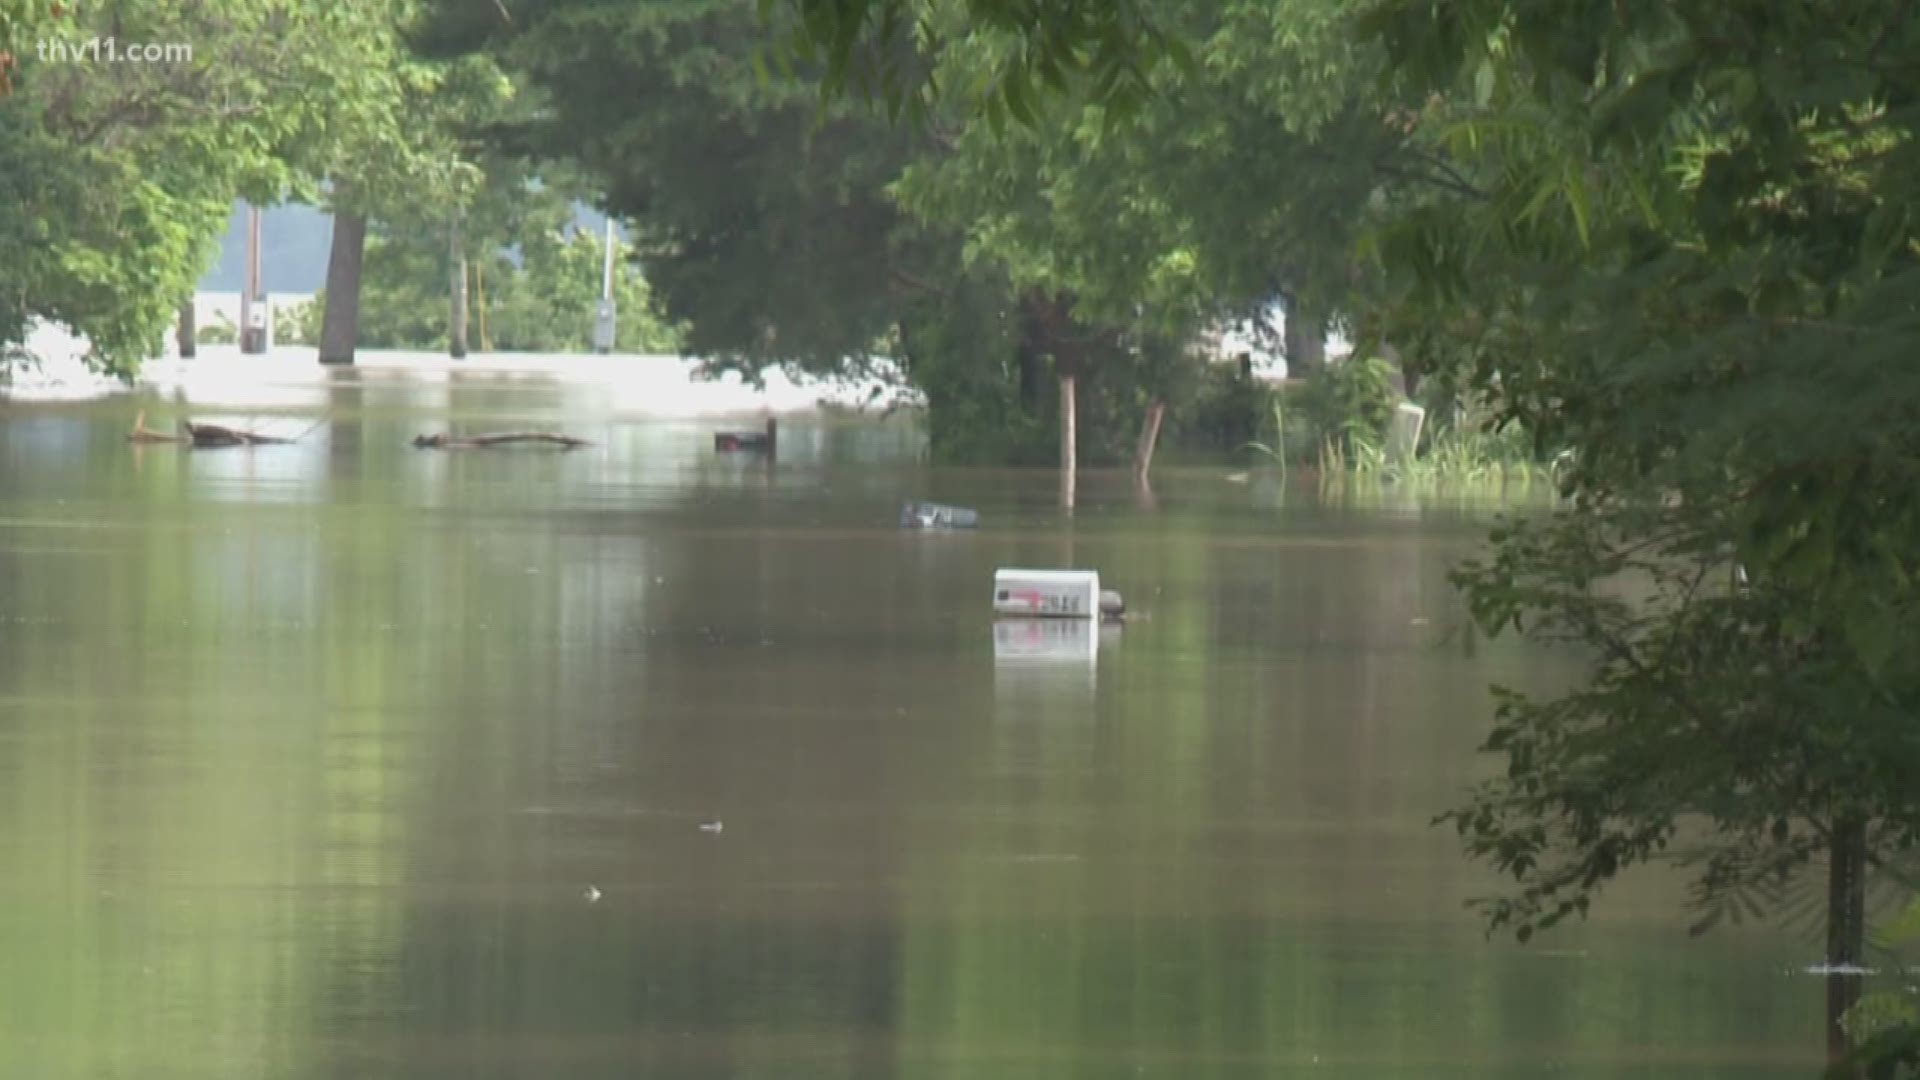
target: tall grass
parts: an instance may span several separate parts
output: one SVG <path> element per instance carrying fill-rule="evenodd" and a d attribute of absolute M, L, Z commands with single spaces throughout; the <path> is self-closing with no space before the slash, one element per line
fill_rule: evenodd
<path fill-rule="evenodd" d="M 1316 467 L 1322 487 L 1350 479 L 1402 485 L 1425 489 L 1490 487 L 1518 494 L 1529 494 L 1537 485 L 1557 489 L 1564 457 L 1542 462 L 1526 436 L 1514 429 L 1493 432 L 1482 418 L 1468 411 L 1423 430 L 1410 458 L 1395 461 L 1383 440 L 1366 424 L 1349 417 L 1332 422 L 1290 417 L 1286 393 L 1274 393 L 1271 404 L 1273 441 L 1250 441 L 1245 447 L 1287 475 L 1290 463 L 1305 461 Z"/>
<path fill-rule="evenodd" d="M 1252 441 L 1246 444 L 1249 449 L 1277 464 L 1282 477 L 1287 476 L 1287 456 L 1285 449 L 1287 431 L 1285 393 L 1277 391 L 1271 394 L 1271 412 L 1275 431 L 1274 440 L 1271 446 L 1258 441 Z"/>

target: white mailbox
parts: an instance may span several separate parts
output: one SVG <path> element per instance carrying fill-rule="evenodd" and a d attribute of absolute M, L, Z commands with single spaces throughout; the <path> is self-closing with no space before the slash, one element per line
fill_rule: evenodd
<path fill-rule="evenodd" d="M 1085 619 L 1097 619 L 1101 612 L 1100 601 L 1101 591 L 1097 572 L 1082 570 L 1050 570 L 998 569 L 994 577 L 993 609 L 997 615 Z"/>

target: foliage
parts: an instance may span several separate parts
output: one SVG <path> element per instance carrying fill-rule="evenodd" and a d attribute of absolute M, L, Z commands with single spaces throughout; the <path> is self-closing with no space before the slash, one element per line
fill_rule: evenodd
<path fill-rule="evenodd" d="M 410 49 L 406 35 L 425 11 L 417 0 L 382 0 L 369 8 L 379 15 L 358 25 L 357 67 L 350 80 L 352 109 L 342 115 L 337 137 L 301 142 L 296 162 L 305 173 L 326 180 L 322 201 L 335 212 L 398 220 L 447 222 L 459 217 L 484 183 L 483 145 L 476 137 L 487 126 L 525 111 L 514 86 L 489 56 L 475 55 L 443 60 L 420 58 Z"/>
<path fill-rule="evenodd" d="M 584 0 L 554 0 L 522 7 L 491 53 L 541 92 L 548 108 L 506 128 L 507 138 L 546 157 L 578 164 L 605 209 L 636 228 L 636 243 L 664 312 L 685 327 L 690 351 L 753 372 L 768 364 L 791 363 L 824 372 L 864 364 L 897 319 L 899 299 L 921 247 L 896 242 L 896 213 L 882 193 L 912 142 L 877 118 L 851 108 L 821 110 L 814 86 L 800 74 L 778 78 L 756 62 L 760 26 L 752 0 L 710 0 L 670 5 L 610 5 Z"/>
<path fill-rule="evenodd" d="M 1337 311 L 1356 286 L 1350 253 L 1377 187 L 1405 139 L 1383 119 L 1369 91 L 1379 72 L 1378 52 L 1349 44 L 1345 19 L 1334 6 L 1312 2 L 1207 4 L 1169 1 L 1153 5 L 1154 19 L 1195 46 L 1192 66 L 1155 69 L 1151 95 L 1129 108 L 1125 124 L 1113 123 L 1115 101 L 1093 92 L 1068 92 L 1035 107 L 1013 128 L 960 108 L 936 112 L 928 123 L 942 153 L 916 155 L 892 191 L 915 219 L 961 234 L 969 262 L 990 264 L 1021 290 L 1068 301 L 1069 313 L 1086 328 L 1185 341 L 1211 323 L 1286 299 L 1302 323 L 1305 310 Z M 958 16 L 935 23 L 963 46 L 942 52 L 932 75 L 942 85 L 990 84 L 1002 58 L 1032 45 L 1018 33 L 989 25 L 968 27 Z"/>
<path fill-rule="evenodd" d="M 601 292 L 603 241 L 589 233 L 577 232 L 569 239 L 550 232 L 523 245 L 521 266 L 515 267 L 497 256 L 486 280 L 503 284 L 488 286 L 489 321 L 493 346 L 498 349 L 549 352 L 585 351 L 591 347 L 590 333 Z M 680 330 L 663 320 L 630 245 L 616 242 L 615 304 L 616 308 L 616 351 L 647 353 L 677 353 L 682 350 Z"/>
<path fill-rule="evenodd" d="M 232 345 L 238 343 L 239 333 L 236 324 L 222 312 L 214 312 L 211 322 L 195 326 L 195 341 L 201 344 L 218 345 Z"/>
<path fill-rule="evenodd" d="M 586 352 L 592 347 L 591 332 L 601 293 L 603 246 L 600 238 L 579 230 L 569 236 L 555 229 L 517 238 L 517 250 L 493 249 L 478 258 L 484 290 L 470 287 L 471 323 L 477 329 L 484 308 L 487 338 L 483 346 L 493 351 Z M 435 349 L 446 347 L 448 283 L 451 273 L 446 245 L 416 236 L 385 235 L 369 238 L 361 304 L 360 342 L 372 348 Z M 659 318 L 646 285 L 630 264 L 632 249 L 617 244 L 616 307 L 617 351 L 677 353 L 679 335 Z M 324 293 L 305 309 L 300 338 L 316 341 Z"/>
<path fill-rule="evenodd" d="M 297 304 L 276 303 L 273 309 L 273 340 L 276 345 L 316 345 L 318 340 L 316 313 L 319 309 L 317 301 Z M 217 342 L 203 331 L 196 327 L 197 341 L 211 344 Z"/>
<path fill-rule="evenodd" d="M 1236 363 L 1208 363 L 1200 366 L 1190 385 L 1181 385 L 1171 396 L 1178 406 L 1169 415 L 1162 438 L 1175 450 L 1211 452 L 1212 456 L 1223 457 L 1245 448 L 1260 436 L 1266 419 L 1281 417 L 1281 391 L 1242 372 Z"/>
<path fill-rule="evenodd" d="M 1399 395 L 1395 387 L 1393 366 L 1381 358 L 1356 356 L 1328 365 L 1309 378 L 1299 396 L 1298 414 L 1324 440 L 1336 441 L 1345 455 L 1352 458 L 1360 449 L 1383 447 Z"/>
<path fill-rule="evenodd" d="M 1151 96 L 1151 69 L 1162 60 L 1188 66 L 1193 62 L 1184 40 L 1167 26 L 1161 6 L 1150 0 L 966 0 L 951 4 L 933 0 L 788 0 L 781 6 L 796 15 L 785 41 L 789 54 L 824 67 L 820 92 L 831 97 L 845 88 L 884 101 L 892 113 L 907 107 L 919 115 L 938 105 L 941 85 L 968 87 L 975 107 L 998 127 L 1009 121 L 1029 122 L 1047 94 L 1064 92 L 1071 83 L 1086 87 L 1093 97 L 1123 111 Z M 995 55 L 993 64 L 973 81 L 957 84 L 941 78 L 922 58 L 965 49 L 970 29 L 1014 35 L 1018 46 Z M 763 18 L 772 14 L 780 0 L 759 0 Z"/>

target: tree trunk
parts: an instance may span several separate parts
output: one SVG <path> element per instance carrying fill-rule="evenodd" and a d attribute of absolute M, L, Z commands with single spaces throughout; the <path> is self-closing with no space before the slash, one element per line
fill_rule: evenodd
<path fill-rule="evenodd" d="M 1288 378 L 1306 378 L 1323 369 L 1326 363 L 1325 343 L 1326 323 L 1325 316 L 1300 303 L 1290 295 L 1285 298 L 1285 320 L 1283 342 Z"/>
<path fill-rule="evenodd" d="M 463 359 L 467 354 L 467 331 L 468 313 L 467 290 L 467 268 L 460 222 L 456 217 L 450 228 L 450 256 L 451 276 L 449 342 L 449 356 L 454 359 Z"/>
<path fill-rule="evenodd" d="M 1152 459 L 1165 413 L 1165 403 L 1156 399 L 1149 405 L 1142 427 L 1135 454 L 1133 466 L 1134 475 L 1137 481 L 1145 482 L 1149 474 Z"/>
<path fill-rule="evenodd" d="M 1040 412 L 1042 382 L 1043 350 L 1037 330 L 1031 323 L 1023 321 L 1022 331 L 1016 345 L 1016 355 L 1018 382 L 1018 400 L 1024 415 L 1035 416 Z"/>
<path fill-rule="evenodd" d="M 1865 824 L 1859 818 L 1843 818 L 1835 823 L 1830 844 L 1827 922 L 1827 1036 L 1829 1064 L 1838 1065 L 1853 1049 L 1841 1020 L 1860 998 L 1865 935 L 1864 914 L 1866 855 Z"/>
<path fill-rule="evenodd" d="M 319 348 L 319 363 L 349 365 L 353 363 L 357 339 L 359 304 L 367 221 L 363 215 L 337 212 L 334 216 Z"/>
<path fill-rule="evenodd" d="M 1078 378 L 1071 367 L 1062 367 L 1059 377 L 1060 397 L 1060 492 L 1062 506 L 1070 511 L 1075 506 L 1077 477 L 1076 384 Z"/>
<path fill-rule="evenodd" d="M 176 331 L 176 338 L 179 354 L 182 359 L 193 359 L 197 352 L 197 336 L 195 302 L 190 298 L 178 308 Z"/>

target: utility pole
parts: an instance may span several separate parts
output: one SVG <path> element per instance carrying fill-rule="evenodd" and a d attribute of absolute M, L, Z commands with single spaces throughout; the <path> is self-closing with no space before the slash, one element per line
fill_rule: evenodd
<path fill-rule="evenodd" d="M 615 229 L 613 219 L 608 215 L 605 224 L 605 244 L 603 268 L 603 291 L 592 336 L 595 352 L 605 355 L 612 351 L 616 337 L 616 308 L 613 294 L 615 239 Z"/>
<path fill-rule="evenodd" d="M 241 317 L 240 340 L 241 352 L 248 354 L 263 354 L 267 349 L 269 314 L 262 289 L 261 274 L 261 239 L 262 215 L 259 207 L 248 205 L 246 219 L 247 229 L 244 278 L 241 299 Z"/>

